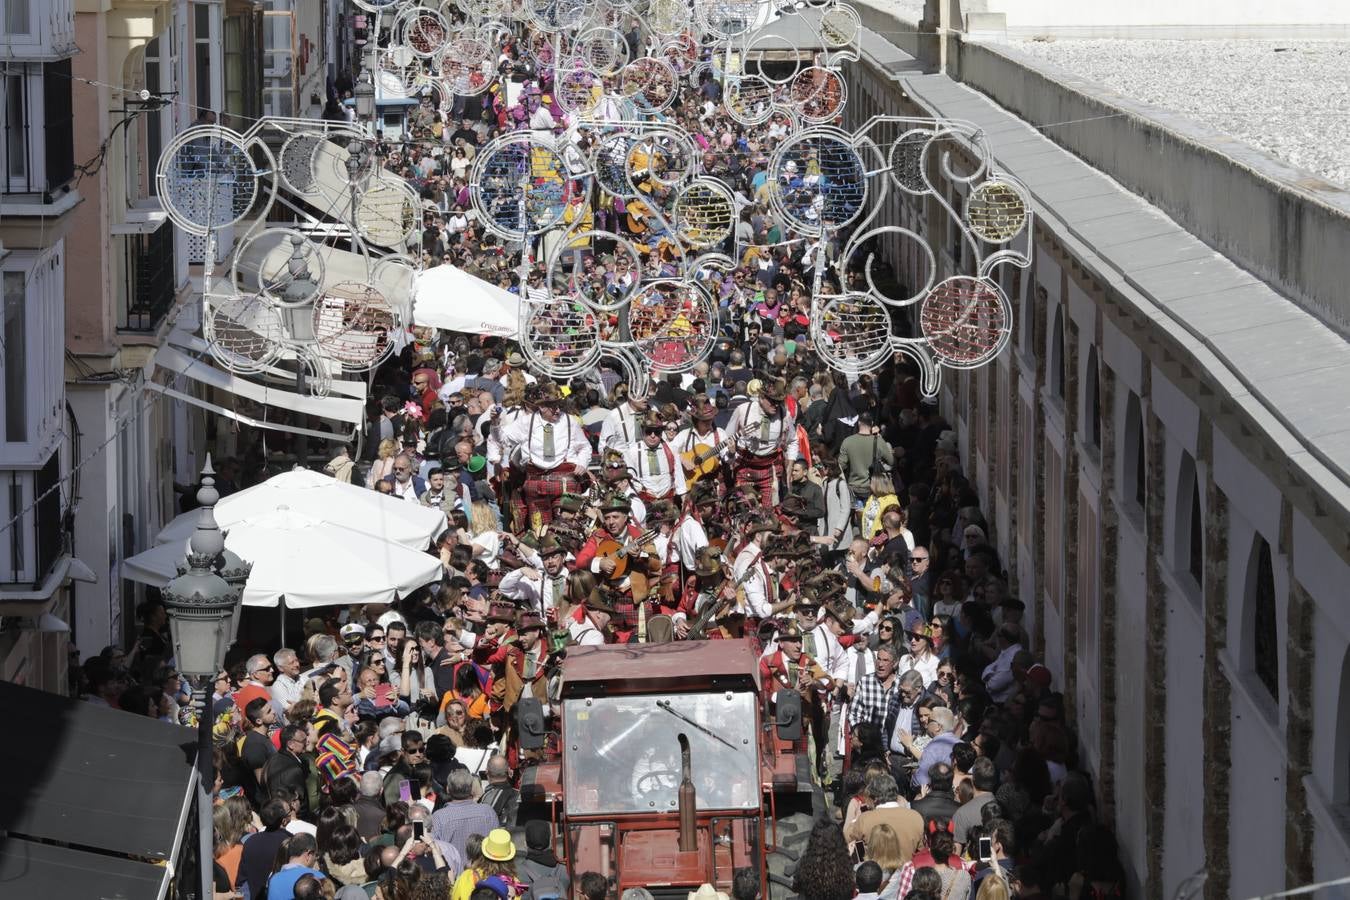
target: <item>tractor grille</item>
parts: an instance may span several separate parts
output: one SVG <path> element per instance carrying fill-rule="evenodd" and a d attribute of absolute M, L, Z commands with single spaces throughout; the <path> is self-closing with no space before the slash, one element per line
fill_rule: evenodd
<path fill-rule="evenodd" d="M 655 900 L 687 900 L 689 893 L 697 890 L 698 886 L 679 887 L 669 886 L 648 888 L 654 899 Z"/>

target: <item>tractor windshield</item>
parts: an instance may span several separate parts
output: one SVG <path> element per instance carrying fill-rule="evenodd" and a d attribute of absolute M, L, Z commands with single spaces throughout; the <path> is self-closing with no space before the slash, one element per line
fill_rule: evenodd
<path fill-rule="evenodd" d="M 629 696 L 569 700 L 564 704 L 565 732 L 564 792 L 568 814 L 577 815 L 676 811 L 681 777 L 680 733 L 687 737 L 691 750 L 691 769 L 698 810 L 752 809 L 760 806 L 760 793 L 754 693 L 723 693 Z"/>

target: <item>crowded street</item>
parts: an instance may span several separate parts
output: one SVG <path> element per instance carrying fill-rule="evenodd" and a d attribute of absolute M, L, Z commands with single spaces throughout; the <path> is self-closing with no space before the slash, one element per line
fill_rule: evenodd
<path fill-rule="evenodd" d="M 373 356 L 366 420 L 355 443 L 338 443 L 322 475 L 433 512 L 434 575 L 371 603 L 354 583 L 330 592 L 275 638 L 247 624 L 215 673 L 208 713 L 214 747 L 214 886 L 216 898 L 651 898 L 690 878 L 688 896 L 917 899 L 1116 895 L 1122 882 L 1112 833 L 1095 822 L 1092 781 L 1079 767 L 1055 674 L 1036 658 L 964 462 L 913 353 L 887 351 L 850 303 L 821 304 L 873 277 L 847 245 L 862 176 L 834 144 L 810 140 L 784 154 L 802 119 L 842 126 L 843 85 L 825 60 L 779 82 L 717 71 L 730 24 L 709 7 L 665 37 L 615 8 L 614 24 L 575 38 L 590 64 L 557 78 L 557 24 L 543 11 L 490 33 L 484 64 L 434 52 L 472 16 L 447 5 L 445 13 L 401 12 L 374 52 L 434 75 L 391 135 L 377 129 L 373 160 L 412 189 L 420 203 L 420 270 L 453 267 L 529 303 L 516 338 L 421 326 Z M 137 610 L 139 639 L 85 662 L 81 687 L 90 702 L 194 725 L 198 714 L 175 662 L 164 604 L 153 590 Z M 197 522 L 187 558 L 220 545 L 213 512 L 289 479 L 262 452 L 300 451 L 297 437 L 243 429 L 236 455 L 214 459 L 180 505 Z M 324 117 L 352 119 L 351 79 L 340 79 Z M 946 333 L 948 355 L 988 337 L 977 324 Z M 251 550 L 247 594 L 269 578 L 269 552 Z M 595 324 L 604 351 L 588 354 L 577 331 Z"/>

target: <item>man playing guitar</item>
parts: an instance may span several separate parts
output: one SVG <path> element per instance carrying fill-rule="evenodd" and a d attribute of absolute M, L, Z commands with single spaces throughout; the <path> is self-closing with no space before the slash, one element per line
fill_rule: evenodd
<path fill-rule="evenodd" d="M 574 569 L 590 569 L 601 581 L 611 582 L 611 588 L 621 595 L 614 598 L 613 615 L 615 633 L 624 643 L 639 626 L 636 603 L 646 599 L 650 577 L 660 575 L 660 559 L 654 557 L 649 535 L 630 520 L 630 503 L 627 497 L 620 494 L 611 494 L 601 503 L 602 525 L 591 534 L 577 555 Z M 620 550 L 608 556 L 601 553 L 602 545 L 618 544 Z"/>
<path fill-rule="evenodd" d="M 715 425 L 717 409 L 706 394 L 698 394 L 691 398 L 690 415 L 692 424 L 676 434 L 673 445 L 681 457 L 681 464 L 686 480 L 696 481 L 704 475 L 700 474 L 710 461 L 715 466 L 723 465 L 731 459 L 733 454 L 730 442 L 723 443 L 727 434 Z M 707 450 L 699 450 L 700 446 Z"/>
<path fill-rule="evenodd" d="M 786 468 L 798 455 L 795 418 L 784 406 L 787 387 L 783 378 L 767 379 L 761 387 L 758 398 L 742 404 L 735 409 L 727 426 L 727 432 L 736 436 L 735 483 L 753 485 L 764 507 L 771 508 L 777 504 L 780 487 L 786 483 Z"/>

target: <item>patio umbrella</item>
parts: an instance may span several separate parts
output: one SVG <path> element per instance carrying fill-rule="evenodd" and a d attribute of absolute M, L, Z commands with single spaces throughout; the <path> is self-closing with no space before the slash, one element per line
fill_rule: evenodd
<path fill-rule="evenodd" d="M 416 550 L 425 549 L 446 526 L 445 514 L 438 508 L 429 507 L 346 483 L 313 471 L 298 469 L 277 475 L 262 483 L 222 498 L 215 507 L 215 517 L 222 530 L 229 530 L 238 522 L 253 519 L 284 507 L 297 513 Z M 174 518 L 155 536 L 156 544 L 183 542 L 190 538 L 198 523 L 198 513 L 194 510 Z"/>
<path fill-rule="evenodd" d="M 284 507 L 229 524 L 224 545 L 253 566 L 243 593 L 243 605 L 275 607 L 283 600 L 288 608 L 357 604 L 388 604 L 441 577 L 440 558 Z M 177 565 L 186 559 L 188 540 L 182 539 L 158 545 L 124 561 L 123 576 L 131 580 L 161 587 L 177 574 Z"/>
<path fill-rule="evenodd" d="M 418 275 L 413 288 L 412 320 L 415 325 L 428 326 L 464 333 L 515 336 L 520 330 L 520 297 L 446 263 L 424 271 Z"/>

